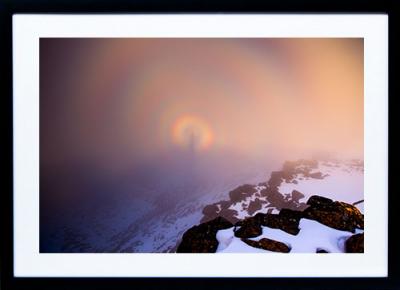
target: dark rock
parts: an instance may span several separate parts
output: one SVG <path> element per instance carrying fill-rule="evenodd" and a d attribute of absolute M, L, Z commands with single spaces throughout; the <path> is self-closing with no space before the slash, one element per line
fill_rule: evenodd
<path fill-rule="evenodd" d="M 303 212 L 289 209 L 285 208 L 283 209 L 281 209 L 280 213 L 279 211 L 279 216 L 282 218 L 289 219 L 287 220 L 295 222 L 293 221 L 299 222 L 299 221 L 303 216 Z"/>
<path fill-rule="evenodd" d="M 297 206 L 297 210 L 302 211 L 304 211 L 308 206 L 306 203 L 302 202 L 300 203 L 298 203 Z"/>
<path fill-rule="evenodd" d="M 298 203 L 300 199 L 304 198 L 306 196 L 300 192 L 296 190 L 293 190 L 291 194 L 291 196 L 292 200 Z"/>
<path fill-rule="evenodd" d="M 286 253 L 290 252 L 291 249 L 285 244 L 281 242 L 266 238 L 263 238 L 258 241 L 256 241 L 245 239 L 240 239 L 247 244 L 253 247 L 276 252 Z"/>
<path fill-rule="evenodd" d="M 325 250 L 326 249 L 319 248 L 316 250 L 316 253 L 331 253 Z"/>
<path fill-rule="evenodd" d="M 237 215 L 237 211 L 235 210 L 227 209 L 223 209 L 218 213 L 217 213 L 210 215 L 203 216 L 203 217 L 200 221 L 200 223 L 202 223 L 210 221 L 218 217 L 222 217 L 224 218 L 233 224 L 234 224 L 240 220 L 235 216 Z"/>
<path fill-rule="evenodd" d="M 328 198 L 316 195 L 315 195 L 313 196 L 312 196 L 308 199 L 307 204 L 308 205 L 315 207 L 323 206 L 324 205 L 328 205 L 332 204 L 333 200 Z"/>
<path fill-rule="evenodd" d="M 251 238 L 256 237 L 262 234 L 262 230 L 261 225 L 259 219 L 252 217 L 250 217 L 235 224 L 235 227 L 240 226 L 240 228 L 236 230 L 235 231 L 235 236 L 241 238 Z"/>
<path fill-rule="evenodd" d="M 232 204 L 232 202 L 224 200 L 220 201 L 219 203 L 221 207 L 221 209 L 228 209 Z"/>
<path fill-rule="evenodd" d="M 218 206 L 215 204 L 210 204 L 212 205 L 208 205 L 203 208 L 202 213 L 205 215 L 209 215 L 216 214 L 219 210 Z"/>
<path fill-rule="evenodd" d="M 266 213 L 268 214 L 258 213 L 252 218 L 256 220 L 260 225 L 269 227 L 271 228 L 280 229 L 288 233 L 293 235 L 297 235 L 300 230 L 298 226 L 299 226 L 299 222 L 302 213 L 295 211 L 287 209 L 282 209 L 278 215 L 274 214 Z"/>
<path fill-rule="evenodd" d="M 270 189 L 265 195 L 267 200 L 270 204 L 270 205 L 279 209 L 286 207 L 286 203 L 283 195 L 279 193 L 279 191 L 275 189 Z"/>
<path fill-rule="evenodd" d="M 256 190 L 254 187 L 254 185 L 246 184 L 241 186 L 240 186 L 233 190 L 229 192 L 229 196 L 231 201 L 234 203 L 239 202 L 243 200 L 247 197 L 252 195 L 252 194 L 256 192 Z"/>
<path fill-rule="evenodd" d="M 364 253 L 364 235 L 363 233 L 361 234 L 356 234 L 347 239 L 345 243 L 345 247 L 346 253 Z"/>
<path fill-rule="evenodd" d="M 311 196 L 307 203 L 309 207 L 303 211 L 303 217 L 310 219 L 315 220 L 323 224 L 336 229 L 345 231 L 354 232 L 357 227 L 363 229 L 364 225 L 364 217 L 356 207 L 352 205 L 342 202 L 335 201 L 335 202 L 330 199 L 318 196 Z"/>
<path fill-rule="evenodd" d="M 264 225 L 269 227 L 272 228 L 280 229 L 288 233 L 293 235 L 297 235 L 300 231 L 299 226 L 299 221 L 294 219 L 289 219 L 284 217 L 273 215 L 271 215 L 265 220 Z"/>
<path fill-rule="evenodd" d="M 257 197 L 254 201 L 250 202 L 249 206 L 248 207 L 248 213 L 249 215 L 253 215 L 256 211 L 261 209 L 262 205 L 262 203 L 260 199 L 258 198 Z"/>
<path fill-rule="evenodd" d="M 212 253 L 216 252 L 218 246 L 218 242 L 216 238 L 216 234 L 218 230 L 225 229 L 232 227 L 234 225 L 227 220 L 221 217 L 218 217 L 213 220 L 193 227 L 186 231 L 183 235 L 182 240 L 177 249 L 177 253 Z"/>
<path fill-rule="evenodd" d="M 238 214 L 236 210 L 228 209 L 222 209 L 219 213 L 218 215 L 224 218 L 233 224 L 240 220 L 235 216 Z"/>
<path fill-rule="evenodd" d="M 200 221 L 200 223 L 203 223 L 208 222 L 218 217 L 220 215 L 216 213 L 212 213 L 214 214 L 204 215 Z"/>
<path fill-rule="evenodd" d="M 268 186 L 271 188 L 276 188 L 282 183 L 283 179 L 283 171 L 272 171 L 271 174 L 270 178 L 268 182 Z"/>

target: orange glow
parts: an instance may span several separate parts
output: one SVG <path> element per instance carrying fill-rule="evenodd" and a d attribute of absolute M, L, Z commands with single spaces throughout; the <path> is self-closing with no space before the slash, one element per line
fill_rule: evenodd
<path fill-rule="evenodd" d="M 197 150 L 206 150 L 212 145 L 214 138 L 212 131 L 209 125 L 203 119 L 193 116 L 189 115 L 185 115 L 178 118 L 174 123 L 172 127 L 172 134 L 173 142 L 178 145 L 184 147 L 188 148 L 192 147 Z"/>

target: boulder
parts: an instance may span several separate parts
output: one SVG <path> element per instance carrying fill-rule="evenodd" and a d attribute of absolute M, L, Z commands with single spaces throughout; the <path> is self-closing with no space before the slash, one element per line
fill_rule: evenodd
<path fill-rule="evenodd" d="M 284 208 L 280 210 L 279 215 L 282 218 L 286 219 L 290 222 L 297 222 L 297 224 L 302 217 L 303 217 L 303 213 L 302 211 L 298 211 L 285 208 Z"/>
<path fill-rule="evenodd" d="M 229 192 L 229 196 L 231 201 L 234 203 L 239 202 L 243 200 L 247 197 L 252 195 L 252 194 L 256 192 L 255 185 L 245 184 L 241 186 L 240 186 L 233 190 Z"/>
<path fill-rule="evenodd" d="M 318 196 L 311 196 L 307 203 L 309 207 L 303 211 L 303 217 L 310 219 L 315 220 L 323 224 L 336 229 L 346 231 L 353 232 L 354 234 L 356 228 L 363 229 L 364 225 L 364 218 L 360 211 L 354 206 L 343 202 L 333 201 L 330 199 Z"/>
<path fill-rule="evenodd" d="M 364 235 L 363 233 L 361 234 L 356 234 L 347 239 L 345 243 L 345 249 L 346 253 L 364 253 Z"/>
<path fill-rule="evenodd" d="M 260 220 L 256 218 L 252 217 L 250 217 L 235 224 L 235 229 L 234 233 L 236 237 L 243 238 L 251 238 L 256 237 L 262 234 L 262 230 Z M 241 227 L 240 228 L 236 230 L 237 227 Z"/>
<path fill-rule="evenodd" d="M 266 238 L 263 238 L 258 241 L 256 241 L 245 239 L 240 239 L 247 244 L 253 247 L 262 249 L 275 252 L 287 253 L 291 250 L 289 246 L 288 246 L 284 243 L 274 240 Z"/>
<path fill-rule="evenodd" d="M 300 231 L 299 226 L 299 222 L 302 216 L 302 212 L 288 209 L 282 209 L 279 214 L 274 214 L 266 213 L 268 214 L 259 213 L 254 216 L 254 219 L 258 220 L 258 223 L 263 226 L 266 226 L 271 228 L 280 229 L 288 233 L 293 235 L 297 235 Z"/>
<path fill-rule="evenodd" d="M 315 207 L 320 207 L 326 205 L 331 205 L 333 201 L 333 200 L 328 198 L 316 195 L 315 195 L 313 196 L 312 196 L 308 199 L 307 204 L 308 205 Z"/>
<path fill-rule="evenodd" d="M 186 231 L 183 235 L 182 240 L 177 249 L 177 253 L 212 253 L 216 252 L 218 246 L 218 242 L 216 236 L 217 231 L 228 228 L 233 227 L 233 224 L 227 220 L 221 217 L 218 217 L 213 220 L 193 227 Z"/>

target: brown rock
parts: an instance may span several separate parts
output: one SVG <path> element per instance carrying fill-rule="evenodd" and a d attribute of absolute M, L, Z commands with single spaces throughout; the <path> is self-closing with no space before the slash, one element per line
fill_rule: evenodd
<path fill-rule="evenodd" d="M 258 198 L 257 197 L 254 201 L 250 202 L 249 206 L 248 207 L 248 213 L 249 215 L 253 215 L 256 211 L 261 209 L 262 205 L 262 203 L 260 199 Z"/>
<path fill-rule="evenodd" d="M 218 242 L 216 238 L 216 234 L 218 230 L 225 229 L 232 227 L 234 225 L 222 217 L 218 217 L 211 221 L 193 227 L 186 231 L 183 235 L 182 240 L 177 249 L 177 253 L 215 253 L 218 246 Z"/>
<path fill-rule="evenodd" d="M 236 210 L 228 209 L 222 209 L 219 213 L 218 215 L 224 218 L 233 224 L 240 220 L 235 216 L 238 214 Z"/>
<path fill-rule="evenodd" d="M 364 253 L 364 235 L 363 233 L 361 234 L 356 234 L 347 239 L 345 243 L 345 247 L 346 253 Z"/>
<path fill-rule="evenodd" d="M 293 190 L 291 194 L 291 196 L 292 200 L 298 203 L 300 199 L 304 198 L 306 196 L 300 192 L 296 190 Z"/>
<path fill-rule="evenodd" d="M 303 217 L 310 219 L 315 220 L 323 224 L 336 229 L 345 231 L 354 232 L 357 227 L 363 229 L 364 225 L 364 217 L 356 207 L 352 205 L 342 202 L 335 201 L 335 202 L 330 199 L 318 196 L 313 196 L 308 200 L 307 204 L 310 205 L 303 213 Z"/>
<path fill-rule="evenodd" d="M 229 192 L 229 196 L 231 201 L 234 203 L 239 202 L 243 200 L 247 197 L 252 195 L 252 194 L 256 192 L 255 186 L 254 185 L 246 184 L 241 186 L 240 186 L 233 190 Z"/>
<path fill-rule="evenodd" d="M 215 204 L 210 204 L 212 205 L 208 205 L 203 208 L 202 213 L 205 215 L 209 215 L 216 214 L 219 210 L 218 206 Z"/>
<path fill-rule="evenodd" d="M 256 237 L 262 234 L 262 230 L 261 225 L 259 220 L 253 217 L 250 217 L 235 224 L 235 227 L 240 226 L 239 230 L 235 230 L 235 236 L 241 238 L 251 238 Z"/>
<path fill-rule="evenodd" d="M 257 219 L 262 226 L 266 226 L 271 228 L 280 229 L 288 233 L 293 235 L 297 235 L 300 231 L 299 226 L 299 222 L 302 216 L 302 212 L 292 210 L 288 209 L 282 209 L 278 215 L 269 213 L 265 214 L 259 213 L 255 215 L 254 219 Z"/>
<path fill-rule="evenodd" d="M 276 252 L 286 253 L 290 252 L 291 249 L 285 244 L 281 242 L 274 240 L 266 238 L 263 238 L 258 241 L 256 241 L 245 239 L 240 239 L 247 244 L 253 247 Z"/>

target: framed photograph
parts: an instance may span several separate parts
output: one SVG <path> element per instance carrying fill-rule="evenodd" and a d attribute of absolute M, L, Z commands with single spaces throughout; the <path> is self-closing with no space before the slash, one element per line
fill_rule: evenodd
<path fill-rule="evenodd" d="M 389 170 L 389 100 L 397 88 L 394 68 L 398 62 L 398 47 L 392 42 L 397 33 L 398 11 L 389 3 L 341 1 L 326 8 L 306 0 L 301 7 L 292 2 L 263 4 L 213 3 L 204 4 L 122 2 L 112 5 L 101 1 L 97 5 L 40 3 L 28 5 L 21 0 L 1 6 L 1 40 L 5 44 L 1 59 L 4 85 L 2 89 L 6 145 L 6 189 L 2 195 L 2 289 L 158 289 L 167 285 L 173 289 L 201 288 L 246 289 L 253 286 L 268 289 L 393 289 L 399 288 L 398 255 L 394 240 L 397 197 L 390 189 Z"/>

